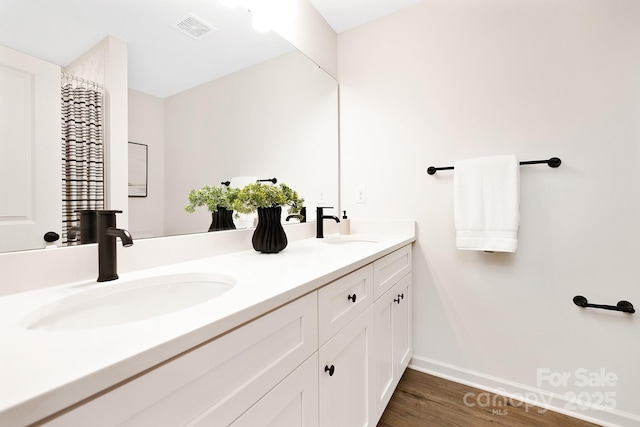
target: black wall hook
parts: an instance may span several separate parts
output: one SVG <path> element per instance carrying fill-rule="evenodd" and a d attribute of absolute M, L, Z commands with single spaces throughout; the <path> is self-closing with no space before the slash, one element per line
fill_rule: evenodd
<path fill-rule="evenodd" d="M 573 301 L 577 306 L 585 308 L 588 307 L 604 309 L 608 310 L 619 311 L 629 313 L 635 313 L 635 308 L 634 310 L 633 304 L 628 301 L 623 300 L 618 302 L 616 306 L 607 305 L 595 304 L 588 303 L 587 299 L 583 296 L 578 295 L 573 298 Z"/>

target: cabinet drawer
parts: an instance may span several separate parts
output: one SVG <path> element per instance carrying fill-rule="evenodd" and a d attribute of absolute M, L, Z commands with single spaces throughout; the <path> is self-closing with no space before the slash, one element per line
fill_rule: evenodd
<path fill-rule="evenodd" d="M 412 256 L 411 245 L 408 245 L 387 255 L 373 263 L 374 269 L 374 299 L 377 299 L 381 296 L 412 269 Z"/>
<path fill-rule="evenodd" d="M 319 338 L 320 346 L 366 309 L 373 302 L 373 264 L 368 265 L 341 278 L 320 289 L 318 293 Z"/>
<path fill-rule="evenodd" d="M 50 426 L 174 426 L 185 425 L 197 418 L 207 415 L 215 419 L 214 426 L 227 426 L 256 402 L 312 354 L 317 350 L 317 294 L 313 293 L 284 306 L 190 352 L 158 368 L 51 421 Z"/>

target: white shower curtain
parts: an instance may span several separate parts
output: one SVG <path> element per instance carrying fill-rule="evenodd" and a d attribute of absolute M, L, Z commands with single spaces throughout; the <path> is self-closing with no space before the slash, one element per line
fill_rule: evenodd
<path fill-rule="evenodd" d="M 74 244 L 76 238 L 69 242 L 67 237 L 69 229 L 73 226 L 79 226 L 79 214 L 75 211 L 89 209 L 104 209 L 104 171 L 103 138 L 103 114 L 102 110 L 103 98 L 102 89 L 95 84 L 71 77 L 63 76 L 62 96 L 62 244 Z"/>

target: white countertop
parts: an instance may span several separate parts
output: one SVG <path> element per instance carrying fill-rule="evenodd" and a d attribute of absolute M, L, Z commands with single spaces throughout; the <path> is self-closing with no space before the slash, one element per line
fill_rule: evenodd
<path fill-rule="evenodd" d="M 92 287 L 108 286 L 109 283 L 79 282 L 0 297 L 0 335 L 3 341 L 0 356 L 0 426 L 24 426 L 41 419 L 133 376 L 286 303 L 310 292 L 415 240 L 415 232 L 402 231 L 398 233 L 365 235 L 379 243 L 333 245 L 314 238 L 291 242 L 280 254 L 263 254 L 253 251 L 236 252 L 120 275 L 119 282 L 152 275 L 186 272 L 208 272 L 224 274 L 236 279 L 235 287 L 222 296 L 183 310 L 149 319 L 114 326 L 70 331 L 46 331 L 26 329 L 23 325 L 25 316 L 45 304 Z"/>

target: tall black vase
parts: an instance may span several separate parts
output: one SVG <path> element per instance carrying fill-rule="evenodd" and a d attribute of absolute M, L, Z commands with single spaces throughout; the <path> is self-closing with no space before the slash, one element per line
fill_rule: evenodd
<path fill-rule="evenodd" d="M 252 238 L 252 243 L 255 250 L 264 253 L 277 253 L 283 250 L 287 245 L 288 241 L 283 226 L 282 228 L 281 219 L 282 209 L 279 205 L 278 207 L 258 208 L 258 223 Z"/>
<path fill-rule="evenodd" d="M 208 232 L 216 231 L 236 229 L 236 227 L 233 221 L 233 210 L 229 210 L 223 207 L 217 207 L 217 212 L 212 212 L 212 222 L 209 228 Z"/>

